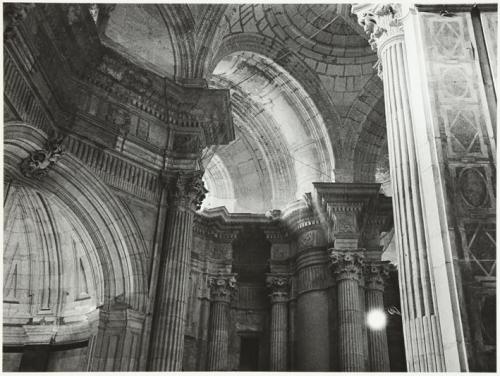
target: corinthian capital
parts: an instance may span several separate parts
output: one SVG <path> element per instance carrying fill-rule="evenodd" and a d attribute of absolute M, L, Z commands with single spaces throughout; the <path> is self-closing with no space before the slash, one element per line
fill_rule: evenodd
<path fill-rule="evenodd" d="M 286 301 L 288 298 L 289 289 L 290 285 L 289 275 L 279 274 L 268 274 L 266 278 L 266 285 L 270 292 L 271 303 Z"/>
<path fill-rule="evenodd" d="M 229 302 L 233 293 L 236 289 L 236 279 L 234 274 L 220 274 L 210 278 L 209 281 L 209 286 L 211 290 L 211 296 L 214 301 Z"/>
<path fill-rule="evenodd" d="M 348 279 L 359 280 L 362 274 L 364 263 L 364 255 L 360 252 L 349 250 L 345 250 L 331 249 L 329 257 L 330 257 L 330 265 L 338 280 Z"/>
<path fill-rule="evenodd" d="M 401 4 L 392 3 L 386 4 L 374 3 L 376 4 L 363 4 L 353 5 L 352 9 L 352 13 L 356 14 L 358 18 L 358 23 L 362 26 L 369 37 L 369 42 L 373 50 L 378 49 L 389 37 L 397 35 L 402 35 L 403 32 L 401 18 Z"/>
<path fill-rule="evenodd" d="M 195 210 L 198 210 L 201 206 L 202 202 L 208 191 L 205 187 L 202 178 L 204 172 L 200 170 L 198 171 L 175 171 L 167 174 L 164 179 L 164 183 L 167 188 L 169 202 L 171 205 L 182 206 Z"/>
<path fill-rule="evenodd" d="M 384 290 L 384 286 L 389 277 L 391 271 L 394 270 L 394 266 L 387 262 L 378 262 L 365 265 L 364 273 L 366 284 L 367 289 L 383 291 Z"/>

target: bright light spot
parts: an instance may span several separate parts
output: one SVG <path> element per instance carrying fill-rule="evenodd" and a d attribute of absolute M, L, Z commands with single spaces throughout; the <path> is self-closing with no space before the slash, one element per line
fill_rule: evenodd
<path fill-rule="evenodd" d="M 366 321 L 369 328 L 373 330 L 381 330 L 385 328 L 387 323 L 387 318 L 385 312 L 379 309 L 374 309 L 368 312 Z"/>

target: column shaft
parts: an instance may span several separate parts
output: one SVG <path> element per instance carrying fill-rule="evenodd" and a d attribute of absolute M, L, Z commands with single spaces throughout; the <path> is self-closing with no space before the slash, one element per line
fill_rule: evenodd
<path fill-rule="evenodd" d="M 395 226 L 398 243 L 400 266 L 400 281 L 403 298 L 402 310 L 403 314 L 408 366 L 411 371 L 442 371 L 442 345 L 434 324 L 437 319 L 432 289 L 433 283 L 429 269 L 428 255 L 424 235 L 420 196 L 414 193 L 419 191 L 415 151 L 409 105 L 408 84 L 406 78 L 406 60 L 404 54 L 403 38 L 399 38 L 381 50 L 382 63 L 384 67 L 384 85 L 386 89 L 386 113 L 392 114 L 387 120 L 389 153 L 391 157 L 391 164 L 396 217 Z"/>
<path fill-rule="evenodd" d="M 362 327 L 364 323 L 362 319 L 362 313 L 360 305 L 360 301 L 358 281 L 354 279 L 345 279 L 338 282 L 339 328 L 340 354 L 340 365 L 341 371 L 356 372 L 361 372 L 365 370 L 364 363 L 364 357 L 363 334 Z"/>
<path fill-rule="evenodd" d="M 287 367 L 287 333 L 288 329 L 287 310 L 286 302 L 276 302 L 272 304 L 271 313 L 271 321 L 270 332 L 271 336 L 270 341 L 270 371 L 286 371 Z"/>
<path fill-rule="evenodd" d="M 390 372 L 390 367 L 387 336 L 385 328 L 378 330 L 369 329 L 368 332 L 369 351 L 370 361 L 370 372 Z M 375 309 L 380 310 L 384 310 L 383 291 L 371 289 L 367 289 L 366 293 L 367 313 Z"/>
<path fill-rule="evenodd" d="M 211 288 L 212 303 L 210 321 L 210 328 L 208 346 L 207 368 L 211 371 L 228 371 L 228 352 L 229 330 L 229 304 L 231 299 L 232 293 L 236 287 L 236 282 L 235 275 L 231 274 L 219 274 L 218 276 L 209 278 L 209 284 Z"/>
<path fill-rule="evenodd" d="M 229 338 L 228 329 L 228 304 L 225 302 L 219 302 L 217 301 L 212 303 L 210 323 L 210 334 L 208 348 L 208 355 L 207 366 L 209 371 L 228 371 L 228 342 Z"/>
<path fill-rule="evenodd" d="M 182 360 L 184 344 L 184 334 L 188 296 L 188 288 L 190 268 L 190 259 L 193 219 L 194 214 L 191 209 L 180 206 L 172 206 L 167 215 L 166 234 L 160 269 L 156 307 L 152 334 L 152 342 L 149 369 L 153 371 L 178 371 L 182 369 Z"/>
<path fill-rule="evenodd" d="M 328 308 L 328 293 L 326 289 L 327 258 L 324 249 L 310 250 L 305 253 L 297 260 L 298 278 L 298 286 L 296 326 L 297 361 L 296 365 L 298 371 L 330 371 L 330 364 Z"/>
<path fill-rule="evenodd" d="M 364 260 L 362 253 L 351 250 L 345 250 L 331 249 L 330 254 L 331 266 L 336 276 L 337 281 L 338 307 L 339 331 L 339 357 L 340 371 L 357 372 L 365 371 L 365 350 L 363 330 L 364 322 L 364 313 L 362 308 L 359 283 Z"/>

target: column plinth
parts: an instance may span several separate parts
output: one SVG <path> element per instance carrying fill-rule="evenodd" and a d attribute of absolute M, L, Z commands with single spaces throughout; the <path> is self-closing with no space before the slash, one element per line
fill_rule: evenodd
<path fill-rule="evenodd" d="M 288 351 L 287 344 L 288 324 L 287 305 L 289 294 L 289 277 L 285 275 L 268 275 L 266 279 L 266 284 L 270 291 L 271 310 L 270 341 L 270 371 L 287 371 L 287 357 Z"/>
<path fill-rule="evenodd" d="M 176 172 L 168 174 L 164 179 L 164 187 L 167 191 L 168 205 L 165 233 L 161 256 L 153 323 L 149 363 L 149 371 L 181 371 L 184 345 L 184 336 L 188 298 L 189 275 L 191 266 L 190 259 L 194 213 L 199 208 L 206 193 L 202 179 L 203 171 L 193 172 Z"/>
<path fill-rule="evenodd" d="M 234 292 L 236 288 L 236 279 L 234 274 L 221 274 L 209 279 L 209 283 L 211 291 L 211 300 L 210 327 L 208 347 L 207 368 L 210 371 L 228 371 L 228 357 L 229 321 L 228 317 L 229 313 L 229 305 Z"/>
<path fill-rule="evenodd" d="M 363 335 L 362 327 L 364 324 L 363 319 L 364 315 L 362 310 L 360 298 L 359 283 L 362 276 L 362 269 L 364 261 L 364 257 L 362 253 L 351 250 L 346 250 L 330 249 L 330 264 L 337 281 L 338 301 L 339 337 L 339 355 L 340 371 L 357 372 L 365 371 Z"/>

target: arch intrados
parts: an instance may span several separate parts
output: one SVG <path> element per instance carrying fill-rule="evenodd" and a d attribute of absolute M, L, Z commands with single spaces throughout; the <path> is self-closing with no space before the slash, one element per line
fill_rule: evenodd
<path fill-rule="evenodd" d="M 289 50 L 275 41 L 259 35 L 239 34 L 229 37 L 224 40 L 211 63 L 209 71 L 212 74 L 220 62 L 227 57 L 238 53 L 245 52 L 255 54 L 272 63 L 270 67 L 285 75 L 289 80 L 281 80 L 286 87 L 290 89 L 285 96 L 293 102 L 299 112 L 307 115 L 312 123 L 314 134 L 318 140 L 318 147 L 322 149 L 324 157 L 320 158 L 321 162 L 328 171 L 323 172 L 328 175 L 335 167 L 335 162 L 342 149 L 341 145 L 336 143 L 341 139 L 339 133 L 341 122 L 340 117 L 335 110 L 327 92 L 322 88 L 322 84 L 306 65 L 291 53 L 284 64 L 281 60 L 276 61 L 280 56 L 279 50 L 284 54 Z M 301 120 L 302 124 L 307 119 L 302 116 Z M 325 138 L 330 142 L 320 142 Z M 318 114 L 321 116 L 311 116 L 311 114 Z M 323 136 L 317 138 L 322 132 Z M 274 46 L 282 48 L 270 48 Z"/>

